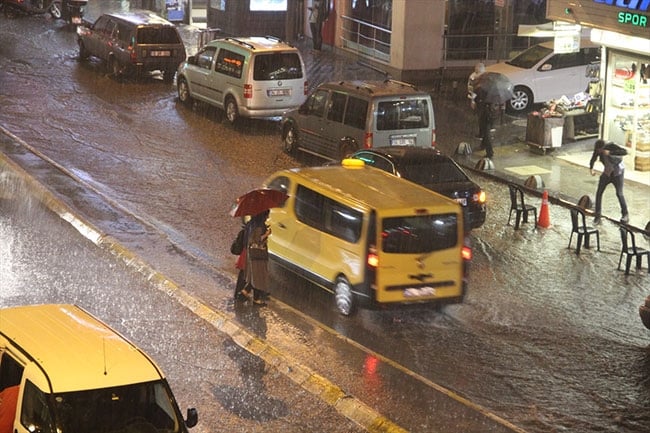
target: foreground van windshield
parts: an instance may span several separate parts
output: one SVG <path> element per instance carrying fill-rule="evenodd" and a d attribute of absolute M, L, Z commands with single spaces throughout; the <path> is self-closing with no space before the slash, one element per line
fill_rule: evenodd
<path fill-rule="evenodd" d="M 21 417 L 21 423 L 32 431 L 44 433 L 71 432 L 79 433 L 138 432 L 159 432 L 172 433 L 181 432 L 182 422 L 177 416 L 169 389 L 165 382 L 159 381 L 107 388 L 61 393 L 50 395 L 44 393 L 27 380 L 25 387 L 23 410 Z M 54 410 L 55 420 L 50 419 L 47 407 L 50 401 Z"/>

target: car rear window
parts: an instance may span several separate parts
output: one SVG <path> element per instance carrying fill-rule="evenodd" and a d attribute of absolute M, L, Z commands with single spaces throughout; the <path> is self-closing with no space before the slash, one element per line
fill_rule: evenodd
<path fill-rule="evenodd" d="M 430 159 L 424 158 L 422 159 L 413 159 L 399 166 L 401 176 L 416 183 L 427 185 L 430 184 L 436 184 L 450 182 L 464 182 L 469 179 L 464 172 L 451 161 L 447 159 Z"/>
<path fill-rule="evenodd" d="M 289 53 L 279 53 L 259 54 L 255 56 L 254 65 L 254 70 L 253 74 L 254 80 L 261 81 L 295 79 L 299 79 L 303 77 L 303 73 L 299 55 L 293 51 Z"/>
<path fill-rule="evenodd" d="M 377 130 L 393 130 L 408 129 L 425 128 L 429 127 L 430 122 L 429 115 L 429 103 L 427 99 L 423 98 L 411 99 L 395 100 L 379 102 L 377 113 Z"/>
<path fill-rule="evenodd" d="M 384 218 L 382 222 L 382 250 L 387 253 L 416 254 L 427 253 L 447 249 L 453 247 L 457 244 L 458 219 L 456 214 L 442 214 L 398 217 Z"/>
<path fill-rule="evenodd" d="M 177 44 L 181 43 L 180 37 L 175 28 L 171 27 L 142 27 L 138 29 L 137 36 L 137 44 Z"/>

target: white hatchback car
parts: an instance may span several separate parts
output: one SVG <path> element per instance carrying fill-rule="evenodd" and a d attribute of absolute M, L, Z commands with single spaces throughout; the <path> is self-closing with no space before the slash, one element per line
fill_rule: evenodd
<path fill-rule="evenodd" d="M 521 113 L 528 111 L 534 103 L 541 103 L 560 98 L 564 95 L 570 98 L 578 93 L 586 91 L 589 81 L 588 66 L 600 64 L 600 47 L 589 41 L 583 40 L 579 51 L 574 53 L 554 53 L 552 41 L 535 45 L 522 52 L 509 61 L 494 64 L 486 67 L 486 72 L 498 72 L 508 77 L 514 86 L 514 98 L 506 105 L 509 112 Z"/>

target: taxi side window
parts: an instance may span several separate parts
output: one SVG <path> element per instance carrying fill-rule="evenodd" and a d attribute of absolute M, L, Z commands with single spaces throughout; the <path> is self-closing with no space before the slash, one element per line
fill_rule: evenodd
<path fill-rule="evenodd" d="M 212 64 L 213 59 L 216 52 L 216 47 L 207 47 L 198 53 L 196 57 L 197 61 L 196 66 L 206 69 L 210 69 Z"/>
<path fill-rule="evenodd" d="M 21 381 L 24 367 L 17 362 L 14 358 L 6 353 L 3 352 L 0 363 L 0 391 L 13 386 L 19 385 Z"/>
<path fill-rule="evenodd" d="M 363 217 L 362 213 L 306 187 L 299 185 L 297 190 L 296 197 L 295 212 L 298 220 L 316 229 L 352 243 L 357 242 L 360 237 Z"/>

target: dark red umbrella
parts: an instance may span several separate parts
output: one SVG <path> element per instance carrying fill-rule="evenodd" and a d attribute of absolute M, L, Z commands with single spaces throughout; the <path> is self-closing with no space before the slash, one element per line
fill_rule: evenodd
<path fill-rule="evenodd" d="M 252 190 L 239 197 L 230 212 L 231 217 L 235 217 L 250 216 L 255 215 L 275 207 L 279 207 L 283 205 L 289 195 L 281 191 L 264 188 L 258 189 Z"/>

